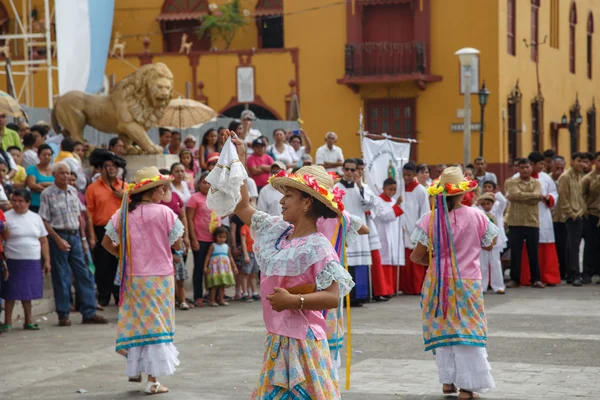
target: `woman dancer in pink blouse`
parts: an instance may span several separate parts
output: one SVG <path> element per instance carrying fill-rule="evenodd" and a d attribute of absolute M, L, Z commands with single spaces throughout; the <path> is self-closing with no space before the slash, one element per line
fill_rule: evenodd
<path fill-rule="evenodd" d="M 322 310 L 336 308 L 341 297 L 347 294 L 353 285 L 350 275 L 343 269 L 329 240 L 317 231 L 317 220 L 322 217 L 333 218 L 340 216 L 343 210 L 341 199 L 343 193 L 333 190 L 333 181 L 322 167 L 303 167 L 294 175 L 282 171 L 270 179 L 271 185 L 282 192 L 282 217 L 273 217 L 254 209 L 250 204 L 246 186 L 242 186 L 242 198 L 235 211 L 242 221 L 250 226 L 255 238 L 254 249 L 261 273 L 261 293 L 264 321 L 267 329 L 266 346 L 262 370 L 257 386 L 252 395 L 252 399 L 283 399 L 287 398 L 316 399 L 340 399 L 341 397 L 327 342 L 326 325 Z M 240 140 L 234 139 L 241 160 L 245 160 L 245 147 Z"/>

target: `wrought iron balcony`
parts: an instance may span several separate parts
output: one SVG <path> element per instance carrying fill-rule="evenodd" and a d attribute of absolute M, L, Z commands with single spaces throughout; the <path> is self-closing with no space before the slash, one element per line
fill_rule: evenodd
<path fill-rule="evenodd" d="M 388 75 L 424 74 L 426 70 L 426 64 L 425 43 L 418 41 L 410 42 L 368 42 L 357 44 L 347 44 L 345 47 L 345 75 L 348 77 L 358 77 Z"/>

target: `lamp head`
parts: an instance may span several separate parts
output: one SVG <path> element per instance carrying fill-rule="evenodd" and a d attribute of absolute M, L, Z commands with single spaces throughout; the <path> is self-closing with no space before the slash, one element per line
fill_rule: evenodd
<path fill-rule="evenodd" d="M 478 93 L 479 98 L 479 102 L 481 106 L 485 106 L 487 103 L 488 98 L 490 93 L 486 86 L 485 81 L 484 81 L 481 88 Z"/>
<path fill-rule="evenodd" d="M 561 123 L 564 125 L 566 125 L 568 122 L 567 116 L 564 113 L 561 119 Z"/>
<path fill-rule="evenodd" d="M 475 60 L 480 53 L 480 51 L 474 48 L 462 48 L 455 52 L 455 53 L 459 58 L 461 65 L 465 67 L 471 67 L 475 62 Z"/>

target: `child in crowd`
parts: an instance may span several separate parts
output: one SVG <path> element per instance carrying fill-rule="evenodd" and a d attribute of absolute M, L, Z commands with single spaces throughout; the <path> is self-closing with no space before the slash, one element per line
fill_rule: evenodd
<path fill-rule="evenodd" d="M 187 149 L 183 149 L 179 154 L 180 159 L 180 163 L 184 165 L 186 176 L 185 181 L 186 181 L 191 192 L 195 191 L 194 190 L 194 183 L 195 177 L 199 169 L 195 161 L 191 152 Z"/>
<path fill-rule="evenodd" d="M 242 296 L 242 300 L 249 302 L 255 300 L 260 300 L 260 296 L 257 290 L 256 280 L 259 269 L 259 267 L 254 254 L 253 247 L 254 241 L 251 235 L 249 226 L 244 224 L 241 228 L 240 233 L 241 244 L 243 256 L 243 265 L 241 269 L 242 273 L 242 288 L 243 292 Z M 249 286 L 250 292 L 248 289 Z"/>
<path fill-rule="evenodd" d="M 481 192 L 481 188 L 478 187 L 473 191 L 466 193 L 461 203 L 463 206 L 471 207 L 475 206 L 476 199 L 478 198 Z M 470 166 L 464 167 L 464 175 L 467 180 L 471 181 L 475 180 L 475 174 L 474 169 Z"/>
<path fill-rule="evenodd" d="M 493 207 L 491 212 L 494 217 L 496 221 L 496 224 L 500 230 L 497 238 L 496 247 L 500 249 L 500 252 L 502 252 L 506 246 L 508 242 L 504 226 L 504 217 L 507 207 L 508 202 L 504 196 L 500 191 L 496 191 L 498 185 L 493 181 L 488 181 L 483 181 L 483 193 L 489 193 L 493 194 L 496 200 Z"/>
<path fill-rule="evenodd" d="M 190 151 L 196 160 L 198 156 L 198 148 L 196 148 L 196 139 L 193 135 L 189 134 L 185 137 L 184 142 L 184 148 Z"/>
<path fill-rule="evenodd" d="M 16 146 L 10 146 L 7 150 L 13 159 L 16 165 L 16 172 L 11 181 L 14 189 L 20 189 L 25 188 L 26 184 L 26 178 L 27 176 L 25 168 L 22 165 L 23 156 L 22 152 L 20 148 Z"/>
<path fill-rule="evenodd" d="M 2 184 L 5 193 L 9 201 L 11 199 L 12 193 L 15 191 L 11 182 L 8 178 L 9 171 L 9 167 L 7 163 L 3 160 L 0 160 L 0 181 Z"/>
<path fill-rule="evenodd" d="M 482 250 L 480 254 L 480 264 L 482 276 L 481 286 L 483 292 L 487 291 L 489 284 L 497 294 L 505 294 L 505 288 L 500 257 L 501 249 L 497 242 L 491 251 Z M 495 196 L 490 192 L 482 194 L 478 199 L 478 208 L 482 210 L 491 222 L 497 225 L 497 221 L 492 213 L 496 200 Z M 502 230 L 501 226 L 498 227 Z"/>
<path fill-rule="evenodd" d="M 228 245 L 227 246 L 228 230 L 225 226 L 219 226 L 213 232 L 213 238 L 214 242 L 210 245 L 204 264 L 204 273 L 206 277 L 206 285 L 210 292 L 210 305 L 214 307 L 230 305 L 224 300 L 224 289 L 235 285 L 235 281 L 234 274 L 238 273 L 234 260 Z"/>

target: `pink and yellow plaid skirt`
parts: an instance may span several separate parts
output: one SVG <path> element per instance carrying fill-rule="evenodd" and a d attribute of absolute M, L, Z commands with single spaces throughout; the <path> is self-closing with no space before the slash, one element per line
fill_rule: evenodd
<path fill-rule="evenodd" d="M 266 346 L 262 370 L 256 388 L 253 393 L 251 399 L 262 400 L 280 400 L 287 399 L 310 400 L 330 400 L 341 399 L 340 393 L 330 354 L 327 340 L 316 340 L 310 328 L 304 341 L 270 333 L 267 333 Z"/>

